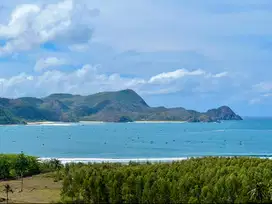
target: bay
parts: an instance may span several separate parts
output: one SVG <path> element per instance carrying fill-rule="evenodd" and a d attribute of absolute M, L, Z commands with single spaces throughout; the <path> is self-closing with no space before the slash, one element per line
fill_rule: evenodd
<path fill-rule="evenodd" d="M 246 119 L 242 121 L 225 121 L 221 123 L 116 123 L 70 124 L 56 125 L 52 124 L 44 125 L 10 126 L 0 126 L 0 153 L 19 153 L 22 151 L 26 154 L 42 157 L 74 159 L 80 158 L 113 159 L 155 158 L 180 158 L 196 156 L 235 156 L 244 155 L 249 156 L 270 157 L 272 154 L 272 119 L 254 118 L 256 119 Z"/>

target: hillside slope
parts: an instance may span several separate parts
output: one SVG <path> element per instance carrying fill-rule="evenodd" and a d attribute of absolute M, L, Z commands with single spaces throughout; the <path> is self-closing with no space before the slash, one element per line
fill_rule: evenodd
<path fill-rule="evenodd" d="M 188 110 L 180 108 L 150 107 L 137 93 L 132 90 L 128 89 L 114 92 L 103 92 L 85 96 L 59 93 L 50 95 L 44 98 L 25 97 L 16 99 L 0 98 L 0 107 L 3 113 L 9 113 L 11 116 L 2 120 L 1 124 L 6 124 L 9 119 L 7 118 L 18 118 L 27 121 L 55 121 L 74 122 L 82 120 L 114 122 L 125 122 L 138 120 L 155 121 L 161 121 L 165 120 L 178 121 L 201 122 L 209 122 L 221 120 L 242 120 L 242 118 L 234 113 L 229 107 L 223 106 L 217 109 L 211 109 L 204 113 L 199 112 L 192 110 Z M 17 121 L 20 124 L 20 120 L 15 120 L 13 122 Z"/>
<path fill-rule="evenodd" d="M 16 117 L 11 113 L 3 108 L 0 108 L 0 124 L 5 125 L 20 124 L 25 124 L 25 122 L 24 121 L 19 119 Z"/>

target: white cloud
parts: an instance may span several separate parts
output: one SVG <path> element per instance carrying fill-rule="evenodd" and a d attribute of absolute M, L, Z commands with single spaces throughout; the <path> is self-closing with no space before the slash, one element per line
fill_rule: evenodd
<path fill-rule="evenodd" d="M 218 78 L 224 77 L 228 75 L 228 72 L 223 72 L 216 74 L 211 77 Z"/>
<path fill-rule="evenodd" d="M 1 37 L 10 38 L 15 38 L 19 35 L 26 31 L 28 26 L 27 24 L 29 23 L 29 19 L 35 17 L 37 13 L 41 12 L 40 11 L 40 9 L 37 5 L 25 4 L 26 5 L 17 6 L 19 7 L 15 8 L 11 15 L 8 25 L 0 25 L 0 35 Z"/>
<path fill-rule="evenodd" d="M 254 98 L 249 101 L 249 104 L 252 105 L 259 104 L 265 102 L 265 101 L 270 99 L 271 96 L 272 98 L 272 93 L 266 93 L 261 95 L 258 97 Z"/>
<path fill-rule="evenodd" d="M 0 54 L 9 54 L 18 51 L 29 50 L 38 45 L 50 41 L 55 41 L 58 43 L 64 43 L 68 45 L 85 43 L 89 41 L 92 35 L 93 31 L 92 23 L 91 23 L 93 16 L 97 15 L 97 10 L 89 10 L 87 7 L 81 6 L 72 0 L 66 0 L 53 4 L 49 4 L 42 6 L 34 4 L 28 4 L 18 5 L 12 12 L 8 23 L 0 25 L 0 38 L 6 40 L 6 44 L 0 48 Z"/>
<path fill-rule="evenodd" d="M 261 82 L 252 86 L 251 92 L 256 96 L 248 102 L 252 105 L 265 102 L 265 101 L 270 99 L 271 96 L 272 98 L 272 83 L 268 81 L 265 81 Z"/>
<path fill-rule="evenodd" d="M 181 88 L 175 87 L 168 87 L 170 88 L 165 88 L 153 90 L 145 90 L 141 91 L 141 94 L 148 95 L 156 95 L 165 94 L 174 93 L 182 90 Z"/>
<path fill-rule="evenodd" d="M 254 105 L 260 103 L 261 101 L 261 99 L 259 98 L 254 98 L 250 100 L 249 103 L 250 105 Z"/>
<path fill-rule="evenodd" d="M 177 70 L 173 72 L 158 74 L 149 78 L 150 79 L 131 77 L 125 77 L 115 73 L 107 75 L 99 72 L 100 67 L 91 66 L 87 64 L 81 68 L 71 72 L 64 72 L 57 70 L 48 70 L 37 75 L 29 75 L 24 73 L 8 78 L 0 78 L 0 82 L 3 86 L 2 95 L 8 97 L 31 96 L 44 96 L 52 93 L 63 92 L 77 94 L 89 94 L 101 91 L 108 91 L 119 90 L 128 88 L 133 89 L 141 94 L 161 94 L 174 93 L 180 91 L 195 93 L 199 90 L 195 87 L 206 87 L 211 84 L 214 78 L 207 78 L 206 75 L 212 75 L 211 73 L 207 73 L 201 70 L 191 71 L 191 72 L 184 70 L 183 71 Z M 54 65 L 62 63 L 56 58 L 49 58 L 47 59 L 41 60 L 38 66 L 42 70 L 49 66 L 47 62 L 52 65 Z M 213 89 L 217 89 L 221 87 L 218 85 L 213 87 Z M 169 83 L 163 83 L 170 78 Z M 184 77 L 191 77 L 189 81 Z"/>
<path fill-rule="evenodd" d="M 208 78 L 212 77 L 213 78 L 218 78 L 225 77 L 229 74 L 227 72 L 223 72 L 215 74 L 205 72 L 204 70 L 198 69 L 193 71 L 189 71 L 186 69 L 180 69 L 170 72 L 164 72 L 160 74 L 154 76 L 149 79 L 151 80 L 147 81 L 152 84 L 157 84 L 170 83 L 173 81 L 180 79 L 184 77 L 193 76 L 202 76 Z"/>
<path fill-rule="evenodd" d="M 89 44 L 85 43 L 87 44 L 76 44 L 69 46 L 69 48 L 71 51 L 82 52 L 86 51 L 89 47 Z"/>
<path fill-rule="evenodd" d="M 43 73 L 37 76 L 28 75 L 24 73 L 14 76 L 10 78 L 0 78 L 0 83 L 2 86 L 2 91 L 1 96 L 10 97 L 33 96 L 44 96 L 52 93 L 61 92 L 71 93 L 78 94 L 89 94 L 101 91 L 119 90 L 127 88 L 131 88 L 137 90 L 138 85 L 144 81 L 141 79 L 121 77 L 119 74 L 113 74 L 109 75 L 98 73 L 97 68 L 90 65 L 86 65 L 81 68 L 72 72 L 63 72 L 56 70 L 50 70 Z"/>
<path fill-rule="evenodd" d="M 252 89 L 253 87 L 253 91 L 254 90 L 258 92 L 268 92 L 272 91 L 272 82 L 265 81 L 267 82 L 261 82 L 257 84 L 253 85 Z"/>
<path fill-rule="evenodd" d="M 272 97 L 272 93 L 267 93 L 262 96 L 264 97 Z"/>
<path fill-rule="evenodd" d="M 60 66 L 60 65 L 64 65 L 69 63 L 68 61 L 64 59 L 60 59 L 55 57 L 50 57 L 46 58 L 43 58 L 38 60 L 35 65 L 34 70 L 37 71 L 41 71 L 49 67 Z"/>
<path fill-rule="evenodd" d="M 187 76 L 191 76 L 204 75 L 205 73 L 204 71 L 199 69 L 194 71 L 189 71 L 185 69 L 179 69 L 172 72 L 165 72 L 154 76 L 150 78 L 149 83 L 168 83 L 174 80 Z"/>

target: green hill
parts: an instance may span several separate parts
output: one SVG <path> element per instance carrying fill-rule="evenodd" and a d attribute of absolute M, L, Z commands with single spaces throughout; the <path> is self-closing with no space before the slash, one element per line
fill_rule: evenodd
<path fill-rule="evenodd" d="M 24 121 L 17 118 L 11 113 L 3 108 L 0 108 L 0 124 L 6 125 L 17 124 L 25 124 L 25 122 Z"/>
<path fill-rule="evenodd" d="M 21 123 L 21 121 L 58 121 L 73 122 L 82 120 L 114 122 L 128 122 L 137 120 L 158 121 L 163 121 L 167 120 L 176 121 L 201 122 L 209 122 L 221 120 L 241 120 L 242 118 L 234 113 L 229 107 L 223 106 L 217 109 L 211 109 L 204 113 L 199 112 L 192 110 L 187 110 L 184 108 L 180 108 L 150 107 L 135 91 L 128 89 L 114 92 L 102 92 L 91 95 L 85 96 L 60 93 L 52 94 L 43 98 L 25 97 L 14 99 L 0 98 L 0 107 L 3 113 L 2 122 L 0 120 L 0 124 Z"/>

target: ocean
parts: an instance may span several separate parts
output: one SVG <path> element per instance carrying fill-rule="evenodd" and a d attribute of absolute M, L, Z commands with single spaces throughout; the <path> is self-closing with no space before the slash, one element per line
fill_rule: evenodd
<path fill-rule="evenodd" d="M 66 124 L 60 124 L 4 126 L 0 126 L 0 153 L 19 153 L 22 151 L 26 154 L 40 157 L 41 159 L 54 158 L 59 158 L 62 162 L 77 161 L 88 161 L 93 162 L 110 161 L 121 161 L 126 162 L 130 160 L 139 161 L 164 161 L 185 159 L 189 157 L 214 156 L 243 156 L 272 157 L 272 119 L 246 119 L 242 121 L 224 121 L 221 123 L 118 123 Z"/>

